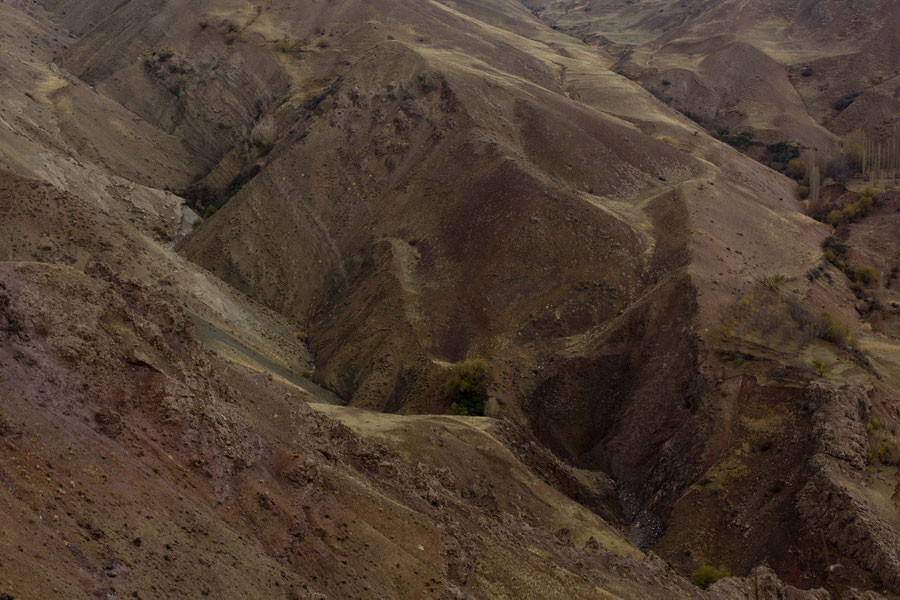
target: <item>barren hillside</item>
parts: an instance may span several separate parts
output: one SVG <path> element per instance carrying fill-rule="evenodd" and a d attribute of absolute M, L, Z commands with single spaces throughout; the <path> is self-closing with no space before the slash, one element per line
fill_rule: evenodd
<path fill-rule="evenodd" d="M 897 193 L 882 184 L 871 207 L 832 226 L 807 217 L 793 181 L 716 138 L 723 127 L 768 144 L 784 140 L 831 153 L 850 129 L 888 132 L 896 121 L 897 18 L 891 2 L 859 8 L 838 3 L 628 2 L 407 2 L 403 0 L 132 2 L 0 1 L 0 193 L 4 336 L 0 369 L 3 494 L 15 522 L 0 550 L 13 598 L 92 595 L 192 597 L 570 598 L 742 597 L 752 583 L 772 597 L 820 586 L 838 594 L 900 594 L 900 372 Z M 488 366 L 487 417 L 450 417 L 445 383 L 455 363 L 476 358 Z M 682 577 L 704 565 L 722 565 L 752 579 L 728 578 L 704 592 Z M 822 192 L 839 211 L 862 199 L 860 186 L 840 184 Z M 863 92 L 837 114 L 833 101 L 855 90 Z"/>
<path fill-rule="evenodd" d="M 750 133 L 756 140 L 767 143 L 790 141 L 825 152 L 833 151 L 835 137 L 861 127 L 876 135 L 888 134 L 900 108 L 896 88 L 900 71 L 900 19 L 895 1 L 845 3 L 827 0 L 793 0 L 788 2 L 692 1 L 668 1 L 624 2 L 604 0 L 581 2 L 563 0 L 555 2 L 527 2 L 540 19 L 615 58 L 615 71 L 636 80 L 662 100 L 713 130 L 727 129 Z M 844 115 L 850 102 L 857 105 Z"/>

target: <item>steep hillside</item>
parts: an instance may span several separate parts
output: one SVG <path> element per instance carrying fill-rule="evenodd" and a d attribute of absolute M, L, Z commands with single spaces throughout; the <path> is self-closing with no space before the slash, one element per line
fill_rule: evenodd
<path fill-rule="evenodd" d="M 117 498 L 70 519 L 102 520 L 97 548 L 72 554 L 79 567 L 46 566 L 49 589 L 107 590 L 106 572 L 122 573 L 141 595 L 160 595 L 149 575 L 163 568 L 169 595 L 197 595 L 189 586 L 202 579 L 212 596 L 264 589 L 279 597 L 423 597 L 596 597 L 743 597 L 750 581 L 731 580 L 703 593 L 642 552 L 652 549 L 680 573 L 719 563 L 744 576 L 761 563 L 796 587 L 864 588 L 900 594 L 898 317 L 890 284 L 897 266 L 896 197 L 885 193 L 867 216 L 836 230 L 803 215 L 793 182 L 713 137 L 698 123 L 828 150 L 844 127 L 889 126 L 896 21 L 859 8 L 853 36 L 843 34 L 840 3 L 794 3 L 792 12 L 769 3 L 663 2 L 526 5 L 513 1 L 409 3 L 403 0 L 131 2 L 0 2 L 0 32 L 13 50 L 0 56 L 0 167 L 0 238 L 8 311 L 3 407 L 30 445 L 16 444 L 10 460 L 43 465 L 64 448 L 44 432 L 55 423 L 90 445 L 76 472 L 105 472 L 123 487 L 107 491 L 95 480 L 85 496 Z M 445 380 L 455 362 L 479 357 L 489 365 L 488 419 L 449 418 Z M 184 517 L 144 529 L 222 569 L 209 574 L 174 557 L 144 564 L 121 521 L 153 504 L 148 521 L 163 521 L 162 506 L 182 507 Z M 867 51 L 878 58 L 853 77 L 885 77 L 828 124 L 824 90 L 806 84 L 848 68 Z M 39 509 L 23 500 L 56 490 L 55 474 L 42 472 L 28 492 L 12 475 L 7 490 L 22 516 Z M 189 540 L 192 518 L 218 536 L 212 547 Z M 857 266 L 878 267 L 869 288 L 851 287 Z M 250 574 L 239 581 L 221 559 L 223 547 Z M 34 571 L 36 547 L 12 562 L 20 574 Z M 784 584 L 763 573 L 765 593 L 784 594 Z M 55 542 L 81 538 L 61 527 Z M 123 456 L 114 471 L 103 456 Z"/>
<path fill-rule="evenodd" d="M 190 317 L 172 301 L 177 282 L 159 290 L 121 273 L 132 268 L 118 260 L 118 236 L 109 236 L 95 249 L 88 241 L 95 221 L 75 197 L 63 195 L 38 182 L 3 173 L 3 211 L 32 234 L 37 228 L 17 208 L 41 218 L 43 246 L 31 246 L 31 234 L 5 231 L 3 239 L 15 242 L 3 255 L 36 253 L 45 262 L 0 262 L 0 445 L 0 493 L 8 520 L 0 546 L 4 570 L 0 592 L 11 598 L 147 597 L 398 598 L 594 598 L 598 593 L 617 598 L 741 598 L 752 586 L 763 599 L 820 597 L 788 587 L 762 568 L 749 579 L 726 579 L 703 593 L 651 554 L 646 556 L 619 533 L 613 483 L 601 475 L 569 468 L 514 426 L 486 418 L 435 416 L 402 417 L 324 405 L 314 411 L 296 386 L 221 360 L 201 345 Z M 87 232 L 85 240 L 65 228 L 69 218 Z M 94 252 L 71 261 L 72 247 Z M 132 239 L 134 261 L 144 256 Z"/>
<path fill-rule="evenodd" d="M 456 462 L 472 471 L 451 473 L 446 459 L 406 458 L 384 446 L 364 441 L 346 427 L 318 415 L 299 398 L 264 377 L 227 365 L 201 349 L 188 318 L 160 295 L 133 281 L 88 276 L 67 267 L 28 263 L 3 263 L 0 269 L 3 380 L 1 384 L 0 442 L 4 448 L 0 491 L 8 519 L 0 549 L 4 564 L 3 593 L 15 598 L 77 598 L 90 596 L 271 598 L 368 597 L 393 598 L 515 596 L 531 581 L 540 581 L 541 597 L 590 597 L 595 585 L 629 597 L 682 597 L 695 592 L 656 563 L 648 562 L 597 516 L 557 492 L 502 445 L 503 426 L 443 417 L 412 424 L 438 446 L 451 445 Z M 637 575 L 609 585 L 609 561 Z M 577 532 L 572 540 L 556 535 L 556 530 Z M 573 477 L 556 465 L 557 475 Z M 530 560 L 520 549 L 532 548 Z"/>
<path fill-rule="evenodd" d="M 582 494 L 585 486 L 573 472 L 505 426 L 488 419 L 425 417 L 408 420 L 369 413 L 330 412 L 364 434 L 318 413 L 278 384 L 215 358 L 200 346 L 188 318 L 162 295 L 130 279 L 90 276 L 63 265 L 0 262 L 0 401 L 0 489 L 6 520 L 0 548 L 4 571 L 1 591 L 7 598 L 166 597 L 195 598 L 596 598 L 741 598 L 751 586 L 762 587 L 762 598 L 775 600 L 786 588 L 763 568 L 752 580 L 724 580 L 705 593 L 676 575 L 659 558 L 642 556 L 603 520 L 553 487 L 566 483 L 571 494 Z M 788 588 L 798 599 L 819 597 Z"/>

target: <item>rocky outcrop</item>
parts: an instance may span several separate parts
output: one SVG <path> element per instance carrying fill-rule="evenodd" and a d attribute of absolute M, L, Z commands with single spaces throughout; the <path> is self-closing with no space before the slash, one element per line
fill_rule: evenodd
<path fill-rule="evenodd" d="M 758 567 L 745 577 L 731 577 L 720 580 L 709 587 L 710 593 L 715 597 L 722 600 L 831 600 L 830 594 L 825 589 L 801 590 L 786 584 L 768 567 Z"/>
<path fill-rule="evenodd" d="M 327 407 L 352 427 L 312 409 L 294 392 L 268 378 L 225 363 L 200 346 L 188 317 L 163 294 L 105 269 L 93 269 L 94 277 L 68 267 L 34 263 L 0 263 L 0 501 L 9 515 L 0 544 L 4 572 L 0 596 L 18 598 L 82 597 L 351 598 L 595 598 L 600 589 L 620 598 L 711 598 L 657 559 L 644 557 L 607 523 L 570 498 L 580 487 L 550 456 L 527 459 L 543 467 L 530 468 L 503 444 L 518 437 L 491 420 L 448 417 L 404 417 Z"/>
<path fill-rule="evenodd" d="M 847 384 L 840 387 L 820 382 L 812 382 L 805 393 L 806 408 L 812 413 L 811 439 L 816 443 L 815 453 L 810 460 L 811 473 L 797 500 L 798 510 L 810 528 L 821 530 L 825 540 L 843 555 L 851 557 L 881 580 L 886 588 L 894 592 L 900 591 L 900 536 L 888 519 L 874 508 L 865 472 L 868 449 L 867 427 L 871 412 L 871 404 L 865 389 L 858 385 Z"/>
<path fill-rule="evenodd" d="M 818 467 L 832 466 L 848 475 L 864 470 L 868 444 L 866 428 L 871 412 L 871 404 L 864 388 L 856 384 L 847 384 L 839 388 L 833 385 L 820 382 L 811 382 L 807 388 L 805 394 L 806 409 L 812 414 L 812 427 L 809 437 L 816 442 L 816 455 L 813 460 Z"/>
<path fill-rule="evenodd" d="M 759 566 L 745 577 L 723 579 L 713 584 L 709 589 L 710 594 L 719 600 L 831 600 L 832 596 L 827 590 L 820 588 L 809 590 L 802 590 L 787 584 L 776 576 L 775 572 L 767 567 Z M 845 591 L 840 597 L 844 600 L 883 600 L 882 596 L 874 592 L 851 589 Z"/>

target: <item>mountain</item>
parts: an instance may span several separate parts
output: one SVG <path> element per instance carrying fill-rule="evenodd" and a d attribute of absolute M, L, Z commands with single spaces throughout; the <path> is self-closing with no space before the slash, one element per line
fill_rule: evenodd
<path fill-rule="evenodd" d="M 895 2 L 840 2 L 828 0 L 793 0 L 788 2 L 686 1 L 622 2 L 599 0 L 586 2 L 528 3 L 532 10 L 555 29 L 572 34 L 616 59 L 615 70 L 634 78 L 661 99 L 710 127 L 746 131 L 763 142 L 793 141 L 824 152 L 835 152 L 835 135 L 845 135 L 860 127 L 873 135 L 888 135 L 896 119 L 900 70 L 898 39 L 900 25 Z"/>
<path fill-rule="evenodd" d="M 862 180 L 823 182 L 821 201 L 858 211 L 834 226 L 810 218 L 795 181 L 761 163 L 759 149 L 782 141 L 832 157 L 855 128 L 887 141 L 896 120 L 897 20 L 890 3 L 791 2 L 406 2 L 398 0 L 225 2 L 14 1 L 0 2 L 0 168 L 3 353 L 4 493 L 17 521 L 0 556 L 10 568 L 12 596 L 330 597 L 741 597 L 751 584 L 775 598 L 817 586 L 862 597 L 900 593 L 899 367 L 897 211 L 900 197 L 888 175 L 864 193 Z M 490 376 L 485 417 L 450 416 L 446 384 L 455 363 L 483 358 Z M 683 578 L 702 565 L 723 565 L 738 574 L 703 592 Z M 728 136 L 741 132 L 751 143 L 745 154 Z M 833 103 L 860 91 L 840 112 Z"/>

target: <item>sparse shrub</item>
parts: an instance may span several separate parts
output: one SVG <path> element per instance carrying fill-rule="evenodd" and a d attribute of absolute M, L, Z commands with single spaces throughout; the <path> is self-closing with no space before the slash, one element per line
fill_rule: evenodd
<path fill-rule="evenodd" d="M 790 316 L 797 324 L 802 329 L 806 328 L 813 323 L 812 316 L 803 305 L 799 298 L 792 295 L 787 298 L 787 303 Z"/>
<path fill-rule="evenodd" d="M 816 375 L 821 378 L 828 374 L 830 370 L 827 365 L 823 362 L 819 360 L 813 360 L 811 363 L 813 367 L 816 371 Z"/>
<path fill-rule="evenodd" d="M 704 565 L 695 570 L 690 577 L 691 582 L 701 588 L 706 589 L 711 585 L 722 578 L 729 577 L 730 573 L 728 569 L 720 566 L 718 569 L 708 565 Z"/>
<path fill-rule="evenodd" d="M 869 447 L 875 450 L 867 453 L 866 464 L 872 464 L 874 458 L 883 465 L 900 465 L 900 449 L 889 432 L 885 430 L 885 423 L 874 417 L 867 425 L 867 430 L 869 434 Z"/>
<path fill-rule="evenodd" d="M 783 325 L 784 320 L 781 314 L 776 310 L 770 307 L 764 307 L 757 310 L 751 314 L 748 320 L 749 326 L 758 331 L 766 338 Z"/>
<path fill-rule="evenodd" d="M 845 222 L 852 223 L 866 216 L 874 205 L 878 203 L 878 192 L 867 186 L 858 196 L 856 201 L 846 205 L 841 209 L 836 207 L 830 211 L 825 218 L 825 222 L 835 226 Z"/>
<path fill-rule="evenodd" d="M 863 284 L 864 285 L 868 285 L 876 281 L 877 275 L 873 267 L 864 265 L 861 265 L 854 268 L 852 272 L 852 277 L 855 281 Z"/>
<path fill-rule="evenodd" d="M 266 115 L 258 120 L 251 130 L 249 137 L 250 145 L 257 147 L 262 147 L 274 143 L 275 133 L 275 124 L 271 115 Z"/>
<path fill-rule="evenodd" d="M 777 275 L 767 276 L 763 278 L 763 284 L 771 290 L 774 291 L 778 291 L 784 283 L 784 279 L 781 275 L 775 274 Z"/>
<path fill-rule="evenodd" d="M 290 40 L 286 35 L 284 38 L 275 42 L 275 48 L 280 52 L 285 53 L 304 52 L 304 41 L 291 38 Z"/>
<path fill-rule="evenodd" d="M 821 312 L 817 320 L 816 325 L 817 334 L 820 338 L 831 343 L 841 346 L 846 346 L 851 343 L 849 326 L 842 322 L 833 320 L 832 316 L 826 312 Z"/>
<path fill-rule="evenodd" d="M 766 149 L 767 154 L 770 156 L 772 161 L 780 163 L 787 163 L 799 156 L 800 148 L 796 143 L 788 141 L 780 141 L 780 142 L 769 144 Z"/>
<path fill-rule="evenodd" d="M 667 86 L 671 85 L 671 82 L 669 80 L 665 79 L 664 78 L 661 82 L 663 86 Z"/>
<path fill-rule="evenodd" d="M 807 173 L 807 167 L 805 163 L 798 158 L 793 158 L 787 162 L 787 171 L 788 175 L 798 181 L 804 179 Z"/>
<path fill-rule="evenodd" d="M 838 209 L 833 209 L 835 210 L 830 211 L 826 217 L 825 222 L 835 227 L 842 223 L 844 219 L 844 212 Z"/>
<path fill-rule="evenodd" d="M 822 246 L 826 260 L 842 270 L 846 269 L 846 251 L 850 247 L 839 238 L 833 235 L 825 238 L 822 243 Z"/>
<path fill-rule="evenodd" d="M 900 465 L 900 448 L 890 440 L 885 439 L 877 444 L 875 455 L 879 461 L 884 465 Z"/>
<path fill-rule="evenodd" d="M 481 359 L 474 359 L 453 365 L 452 373 L 445 383 L 447 394 L 451 402 L 450 413 L 458 415 L 480 416 L 484 414 L 484 406 L 487 399 L 487 363 Z"/>
<path fill-rule="evenodd" d="M 838 111 L 843 111 L 853 103 L 863 92 L 852 92 L 847 94 L 846 94 L 834 102 L 833 108 Z"/>
<path fill-rule="evenodd" d="M 734 332 L 732 328 L 727 325 L 723 325 L 720 330 L 720 337 L 722 341 L 730 341 L 734 336 Z"/>
<path fill-rule="evenodd" d="M 212 216 L 217 210 L 216 206 L 211 204 L 212 205 L 207 206 L 204 212 L 204 218 L 208 218 Z"/>
<path fill-rule="evenodd" d="M 815 281 L 819 277 L 821 276 L 825 267 L 824 263 L 812 268 L 806 273 L 806 278 L 811 282 Z"/>
<path fill-rule="evenodd" d="M 180 192 L 178 195 L 184 198 L 189 206 L 203 215 L 209 206 L 221 207 L 226 201 L 219 193 L 205 185 L 197 185 Z"/>
<path fill-rule="evenodd" d="M 809 197 L 810 190 L 809 190 L 808 186 L 802 185 L 798 185 L 797 190 L 797 195 L 799 199 L 805 199 Z"/>
<path fill-rule="evenodd" d="M 865 216 L 871 209 L 875 202 L 875 198 L 868 196 L 860 196 L 859 200 L 855 203 L 858 207 L 858 210 L 861 216 Z"/>
<path fill-rule="evenodd" d="M 852 338 L 850 341 L 850 347 L 846 348 L 847 350 L 861 366 L 880 379 L 880 375 L 864 352 L 858 347 L 858 342 Z"/>
<path fill-rule="evenodd" d="M 719 135 L 721 140 L 742 152 L 746 151 L 752 141 L 752 135 L 748 132 L 742 132 L 738 134 L 730 135 L 726 130 Z"/>
<path fill-rule="evenodd" d="M 868 186 L 859 193 L 859 199 L 870 199 L 870 206 L 876 204 L 879 198 L 879 192 L 871 187 Z"/>

